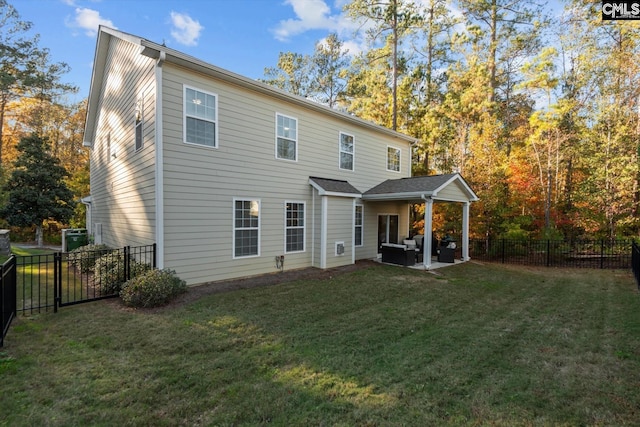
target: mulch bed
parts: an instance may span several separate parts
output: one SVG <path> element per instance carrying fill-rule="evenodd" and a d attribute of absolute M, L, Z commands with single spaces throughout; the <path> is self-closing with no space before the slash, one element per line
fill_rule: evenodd
<path fill-rule="evenodd" d="M 152 312 L 174 308 L 186 305 L 208 295 L 273 285 L 300 280 L 312 279 L 313 280 L 328 280 L 337 275 L 368 268 L 379 264 L 371 260 L 359 260 L 355 264 L 327 269 L 321 269 L 312 267 L 267 274 L 237 279 L 205 283 L 200 285 L 190 286 L 186 292 L 167 305 L 161 307 L 148 309 L 132 308 L 126 307 L 119 298 L 110 299 L 105 301 L 125 310 Z"/>

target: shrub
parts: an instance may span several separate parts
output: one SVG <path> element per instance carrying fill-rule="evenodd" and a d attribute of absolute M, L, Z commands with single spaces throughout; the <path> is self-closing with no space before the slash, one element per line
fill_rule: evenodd
<path fill-rule="evenodd" d="M 105 295 L 115 294 L 120 292 L 122 285 L 126 280 L 125 275 L 125 258 L 123 253 L 119 252 L 112 252 L 101 256 L 95 263 L 95 283 L 99 285 L 102 293 Z M 129 265 L 131 278 L 136 277 L 152 269 L 149 264 L 141 263 L 130 258 Z"/>
<path fill-rule="evenodd" d="M 69 253 L 69 262 L 83 273 L 87 273 L 93 270 L 97 259 L 103 256 L 103 255 L 111 250 L 107 245 L 101 244 L 89 244 L 73 250 Z"/>
<path fill-rule="evenodd" d="M 155 307 L 166 304 L 180 294 L 186 291 L 186 282 L 177 277 L 175 271 L 165 269 L 163 270 L 153 269 L 126 282 L 122 287 L 120 295 L 125 305 L 136 307 Z"/>

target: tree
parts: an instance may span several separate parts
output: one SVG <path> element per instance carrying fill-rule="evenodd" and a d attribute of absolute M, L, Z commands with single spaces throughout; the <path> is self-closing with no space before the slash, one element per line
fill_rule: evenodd
<path fill-rule="evenodd" d="M 53 220 L 66 223 L 73 214 L 74 210 L 73 194 L 63 181 L 68 174 L 65 168 L 60 165 L 58 160 L 49 153 L 47 141 L 35 135 L 21 139 L 17 147 L 20 153 L 14 165 L 14 169 L 9 180 L 3 189 L 9 194 L 7 203 L 1 212 L 10 225 L 23 227 L 36 226 L 36 241 L 39 247 L 43 245 L 43 235 L 42 228 L 44 220 Z"/>
<path fill-rule="evenodd" d="M 299 96 L 307 96 L 310 92 L 310 82 L 309 78 L 310 72 L 310 64 L 311 60 L 309 56 L 290 52 L 280 52 L 277 67 L 269 67 L 265 68 L 264 73 L 267 78 L 260 81 Z"/>
<path fill-rule="evenodd" d="M 398 102 L 397 95 L 400 64 L 399 47 L 404 37 L 406 37 L 417 22 L 416 5 L 409 0 L 354 0 L 345 6 L 345 11 L 356 20 L 368 21 L 374 25 L 368 29 L 367 34 L 372 44 L 383 42 L 390 46 L 391 70 L 392 114 L 392 122 L 391 126 L 392 130 L 397 130 L 397 108 Z"/>
<path fill-rule="evenodd" d="M 22 21 L 16 9 L 4 0 L 0 0 L 0 165 L 2 164 L 3 132 L 5 121 L 5 114 L 10 103 L 21 96 L 24 91 L 24 81 L 27 76 L 27 69 L 26 64 L 35 51 L 38 40 L 37 36 L 29 38 L 24 35 L 33 27 L 30 22 Z"/>
<path fill-rule="evenodd" d="M 311 63 L 313 70 L 313 78 L 311 82 L 311 89 L 315 96 L 319 98 L 321 102 L 325 103 L 331 108 L 335 107 L 338 102 L 344 97 L 347 84 L 346 77 L 349 60 L 347 56 L 348 51 L 343 49 L 343 44 L 335 33 L 331 33 L 324 41 L 316 43 L 315 52 L 311 59 Z"/>

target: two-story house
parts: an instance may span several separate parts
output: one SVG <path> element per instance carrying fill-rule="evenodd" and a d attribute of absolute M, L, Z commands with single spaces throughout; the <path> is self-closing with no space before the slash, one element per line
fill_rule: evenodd
<path fill-rule="evenodd" d="M 173 269 L 190 284 L 275 272 L 275 258 L 284 259 L 284 269 L 309 267 L 328 268 L 376 257 L 380 242 L 395 242 L 409 234 L 409 202 L 431 203 L 444 193 L 443 200 L 463 203 L 468 228 L 468 204 L 476 197 L 458 174 L 411 179 L 411 147 L 415 139 L 241 76 L 151 41 L 102 26 L 98 34 L 85 131 L 85 145 L 91 147 L 91 185 L 89 229 L 96 241 L 113 246 L 157 244 L 157 267 Z"/>

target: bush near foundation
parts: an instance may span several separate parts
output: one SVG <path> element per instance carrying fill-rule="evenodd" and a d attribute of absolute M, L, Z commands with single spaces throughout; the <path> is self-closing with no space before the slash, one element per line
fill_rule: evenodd
<path fill-rule="evenodd" d="M 95 275 L 95 282 L 100 288 L 102 294 L 107 295 L 115 294 L 120 292 L 123 284 L 126 280 L 125 275 L 125 257 L 123 253 L 119 252 L 112 252 L 104 255 L 97 260 L 94 267 Z M 141 263 L 131 259 L 129 260 L 130 278 L 136 277 L 150 270 L 151 266 L 145 263 Z"/>
<path fill-rule="evenodd" d="M 187 289 L 186 282 L 177 277 L 175 271 L 166 269 L 163 270 L 153 269 L 126 282 L 122 287 L 120 295 L 125 305 L 134 307 L 145 308 L 157 307 L 168 303 Z"/>
<path fill-rule="evenodd" d="M 77 268 L 83 273 L 90 273 L 94 268 L 96 261 L 111 250 L 107 245 L 101 244 L 89 244 L 75 249 L 69 252 L 69 262 Z"/>

